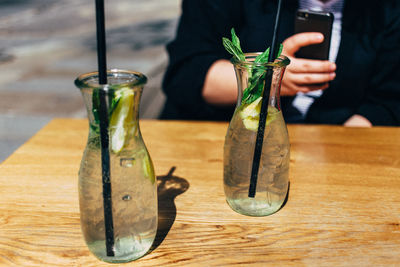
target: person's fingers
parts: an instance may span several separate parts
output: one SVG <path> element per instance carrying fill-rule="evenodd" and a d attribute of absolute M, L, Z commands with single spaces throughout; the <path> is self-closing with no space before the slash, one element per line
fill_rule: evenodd
<path fill-rule="evenodd" d="M 299 92 L 296 89 L 296 88 L 289 86 L 283 86 L 282 84 L 280 95 L 283 96 L 293 96 L 297 94 Z"/>
<path fill-rule="evenodd" d="M 324 60 L 324 61 L 320 60 L 300 59 L 293 59 L 292 62 L 293 63 L 290 67 L 290 71 L 297 73 L 306 73 L 310 72 L 315 73 L 325 73 L 334 72 L 336 69 L 336 64 L 332 62 Z"/>
<path fill-rule="evenodd" d="M 293 73 L 289 76 L 291 76 L 291 80 L 296 84 L 301 85 L 308 85 L 324 83 L 328 82 L 332 80 L 336 77 L 336 75 L 333 71 L 332 73 Z"/>
<path fill-rule="evenodd" d="M 304 89 L 307 90 L 309 92 L 317 90 L 323 90 L 329 87 L 329 83 L 322 83 L 318 84 L 314 84 L 305 86 L 301 86 L 304 91 Z"/>
<path fill-rule="evenodd" d="M 317 90 L 323 90 L 329 87 L 329 83 L 316 84 L 310 85 L 305 85 L 299 86 L 294 84 L 290 84 L 290 83 L 283 86 L 282 85 L 281 91 L 281 95 L 284 96 L 293 96 L 300 92 L 302 93 L 306 93 Z"/>
<path fill-rule="evenodd" d="M 336 73 L 334 72 L 320 73 L 298 73 L 290 71 L 286 71 L 282 81 L 282 83 L 287 85 L 290 87 L 294 87 L 291 85 L 300 86 L 309 86 L 313 85 L 326 83 L 331 81 L 336 78 Z"/>
<path fill-rule="evenodd" d="M 286 55 L 287 56 L 294 56 L 295 53 L 302 47 L 307 46 L 313 44 L 321 43 L 323 41 L 324 37 L 322 33 L 314 32 L 305 32 L 303 33 L 299 33 L 292 36 L 286 39 L 283 43 L 283 50 L 282 54 Z"/>

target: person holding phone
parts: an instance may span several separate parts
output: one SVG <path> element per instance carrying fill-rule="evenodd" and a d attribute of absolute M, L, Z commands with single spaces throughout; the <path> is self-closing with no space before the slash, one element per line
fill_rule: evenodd
<path fill-rule="evenodd" d="M 282 4 L 281 21 L 278 35 L 284 47 L 283 54 L 291 58 L 291 63 L 286 69 L 281 88 L 283 114 L 287 123 L 304 123 L 341 124 L 351 126 L 390 125 L 400 125 L 400 22 L 399 3 L 395 0 L 383 0 L 376 4 L 359 0 L 311 0 L 284 0 Z M 236 79 L 229 56 L 224 49 L 221 42 L 222 37 L 229 37 L 231 27 L 235 28 L 245 52 L 263 51 L 271 42 L 277 0 L 183 0 L 181 17 L 176 38 L 167 46 L 170 62 L 162 85 L 167 99 L 161 118 L 166 119 L 213 120 L 230 120 L 236 103 L 237 91 Z M 294 33 L 294 23 L 297 9 L 309 9 L 316 7 L 333 13 L 335 18 L 330 45 L 330 59 L 322 60 L 299 58 L 295 55 L 303 47 L 323 42 L 324 36 L 319 32 Z M 298 95 L 320 91 L 304 110 L 300 110 L 297 99 Z"/>

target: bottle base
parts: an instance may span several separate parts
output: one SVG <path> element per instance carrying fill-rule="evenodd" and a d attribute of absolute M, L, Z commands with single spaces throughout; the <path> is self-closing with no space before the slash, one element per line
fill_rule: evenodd
<path fill-rule="evenodd" d="M 240 214 L 250 216 L 258 217 L 267 216 L 272 214 L 278 211 L 282 206 L 284 200 L 274 201 L 268 202 L 265 198 L 261 199 L 253 198 L 245 197 L 247 198 L 226 198 L 226 200 L 231 209 Z"/>
<path fill-rule="evenodd" d="M 89 244 L 87 244 L 90 251 L 99 259 L 105 262 L 112 263 L 124 263 L 133 261 L 142 257 L 148 252 L 153 243 L 154 239 L 155 238 L 143 239 L 140 242 L 132 240 L 132 238 L 126 237 L 127 238 L 122 238 L 116 241 L 115 245 L 114 256 L 107 256 L 106 249 L 105 241 L 103 240 L 96 241 Z"/>

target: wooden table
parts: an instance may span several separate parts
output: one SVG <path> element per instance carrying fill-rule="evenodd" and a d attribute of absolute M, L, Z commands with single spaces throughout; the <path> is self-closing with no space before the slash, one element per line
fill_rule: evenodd
<path fill-rule="evenodd" d="M 279 212 L 267 217 L 247 217 L 233 212 L 225 202 L 222 184 L 223 167 L 222 162 L 224 137 L 227 123 L 142 121 L 141 126 L 144 138 L 154 162 L 158 178 L 167 182 L 168 189 L 160 195 L 160 234 L 153 250 L 147 255 L 131 264 L 135 266 L 229 266 L 233 265 L 252 266 L 365 266 L 400 265 L 400 128 L 378 128 L 366 129 L 329 126 L 310 126 L 290 125 L 291 154 L 290 177 L 291 184 L 288 202 Z M 100 266 L 108 264 L 99 261 L 89 253 L 81 235 L 79 216 L 77 184 L 77 174 L 88 131 L 87 120 L 55 119 L 0 165 L 0 264 L 7 266 L 14 264 L 29 266 Z"/>

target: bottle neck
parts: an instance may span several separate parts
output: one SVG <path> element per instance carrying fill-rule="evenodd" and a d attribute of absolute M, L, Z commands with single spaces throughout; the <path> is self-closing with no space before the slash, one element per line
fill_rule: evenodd
<path fill-rule="evenodd" d="M 269 66 L 267 67 L 255 65 L 247 65 L 245 66 L 238 64 L 235 65 L 235 70 L 238 86 L 238 99 L 237 106 L 240 106 L 244 104 L 250 104 L 258 99 L 263 96 L 265 90 L 269 90 L 269 105 L 274 107 L 280 110 L 280 92 L 281 82 L 285 68 L 281 66 Z"/>
<path fill-rule="evenodd" d="M 106 112 L 107 114 L 109 128 L 122 127 L 138 127 L 140 97 L 142 92 L 142 87 L 131 89 L 132 88 L 123 87 L 115 90 L 108 88 L 103 89 L 101 88 L 85 88 L 81 90 L 86 108 L 91 130 L 97 132 L 100 126 L 100 112 Z M 105 107 L 100 104 L 102 96 L 104 99 Z M 100 93 L 102 89 L 104 93 Z M 100 110 L 105 108 L 107 110 Z"/>

